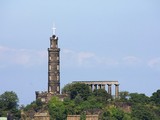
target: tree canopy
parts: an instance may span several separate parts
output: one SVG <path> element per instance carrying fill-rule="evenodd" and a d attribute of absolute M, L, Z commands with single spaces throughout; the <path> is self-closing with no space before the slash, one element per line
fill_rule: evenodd
<path fill-rule="evenodd" d="M 153 93 L 151 97 L 151 101 L 152 101 L 156 104 L 160 105 L 160 90 L 157 90 L 157 91 Z"/>
<path fill-rule="evenodd" d="M 86 100 L 89 95 L 90 97 L 91 91 L 88 86 L 89 85 L 87 85 L 83 83 L 72 83 L 74 84 L 69 84 L 65 86 L 62 90 L 62 93 L 66 93 L 69 94 L 70 98 L 71 99 L 75 99 L 77 95 L 81 97 L 82 99 Z"/>
<path fill-rule="evenodd" d="M 119 99 L 113 99 L 111 95 L 109 95 L 107 91 L 103 89 L 97 89 L 93 91 L 85 84 L 79 83 L 75 83 L 73 84 L 68 84 L 62 89 L 63 94 L 67 94 L 68 95 L 62 102 L 58 97 L 54 96 L 46 106 L 46 108 L 49 112 L 52 120 L 56 119 L 57 120 L 66 120 L 68 114 L 69 115 L 81 115 L 80 119 L 85 120 L 86 116 L 86 114 L 99 114 L 99 119 L 102 120 L 159 120 L 160 118 L 160 90 L 155 91 L 150 98 L 144 94 L 140 93 L 130 93 L 127 91 L 123 91 L 119 93 Z M 26 111 L 32 108 L 32 110 L 40 110 L 43 106 L 41 102 L 39 101 L 35 101 L 30 105 L 26 107 Z"/>
<path fill-rule="evenodd" d="M 19 118 L 20 116 L 20 111 L 18 109 L 18 104 L 19 100 L 17 94 L 15 92 L 11 91 L 8 91 L 4 92 L 4 93 L 0 95 L 0 117 L 6 117 L 7 115 L 11 115 L 13 119 L 14 118 Z"/>

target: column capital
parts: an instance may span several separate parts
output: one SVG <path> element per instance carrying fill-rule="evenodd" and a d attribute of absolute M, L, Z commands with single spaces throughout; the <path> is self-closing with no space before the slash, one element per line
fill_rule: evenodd
<path fill-rule="evenodd" d="M 119 86 L 121 84 L 114 84 L 115 86 Z"/>
<path fill-rule="evenodd" d="M 108 86 L 112 86 L 112 84 L 107 84 Z"/>

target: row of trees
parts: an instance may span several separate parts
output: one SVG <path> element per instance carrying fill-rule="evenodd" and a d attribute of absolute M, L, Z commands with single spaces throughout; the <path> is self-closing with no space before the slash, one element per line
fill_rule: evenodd
<path fill-rule="evenodd" d="M 69 84 L 65 86 L 62 90 L 63 94 L 67 94 L 68 98 L 67 96 L 62 102 L 58 97 L 55 96 L 50 100 L 48 104 L 44 104 L 39 100 L 34 101 L 30 104 L 23 108 L 24 111 L 27 112 L 33 117 L 34 113 L 43 110 L 41 109 L 49 111 L 51 118 L 51 120 L 65 120 L 68 114 L 69 115 L 81 115 L 81 120 L 85 120 L 85 115 L 88 114 L 99 114 L 99 119 L 102 120 L 159 120 L 160 118 L 160 90 L 157 90 L 157 91 L 153 93 L 151 97 L 149 97 L 144 94 L 133 93 L 129 93 L 125 91 L 124 92 L 120 92 L 120 98 L 118 99 L 113 99 L 111 95 L 108 94 L 106 90 L 101 89 L 95 90 L 92 92 L 87 85 L 80 83 L 77 83 L 73 84 Z M 18 97 L 15 92 L 10 91 L 12 92 L 6 92 L 1 95 L 0 96 L 0 117 L 6 116 L 9 114 L 11 115 L 13 119 L 19 119 L 20 117 L 20 110 L 18 106 Z"/>
<path fill-rule="evenodd" d="M 92 114 L 96 113 L 97 112 L 103 108 L 103 106 L 107 104 L 107 102 L 111 101 L 112 97 L 106 91 L 102 89 L 96 90 L 92 92 L 86 84 L 77 83 L 75 84 L 69 84 L 63 88 L 62 92 L 64 93 L 62 94 L 68 94 L 68 97 L 63 100 L 65 101 L 60 101 L 57 97 L 53 97 L 50 101 L 48 105 L 51 118 L 55 118 L 58 120 L 65 120 L 67 115 L 82 115 L 82 116 L 87 113 Z"/>
<path fill-rule="evenodd" d="M 158 91 L 156 93 L 155 91 L 151 97 L 149 97 L 144 94 L 133 93 L 129 93 L 125 91 L 124 92 L 120 92 L 120 98 L 118 99 L 113 99 L 105 90 L 101 89 L 95 90 L 92 92 L 87 85 L 79 83 L 74 83 L 76 84 L 69 84 L 64 87 L 62 91 L 64 94 L 68 94 L 68 97 L 63 100 L 65 101 L 60 101 L 57 97 L 53 97 L 49 103 L 48 106 L 50 114 L 52 119 L 61 120 L 65 120 L 67 115 L 81 115 L 81 120 L 85 119 L 85 114 L 99 114 L 99 119 L 102 120 L 159 120 L 160 118 L 160 90 L 156 90 Z"/>

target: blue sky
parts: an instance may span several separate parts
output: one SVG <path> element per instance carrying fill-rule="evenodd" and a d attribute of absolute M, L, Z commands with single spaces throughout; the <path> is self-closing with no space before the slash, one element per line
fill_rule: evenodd
<path fill-rule="evenodd" d="M 149 96 L 158 89 L 160 89 L 160 39 L 160 0 L 136 0 L 132 1 L 128 0 L 111 0 L 113 1 L 103 0 L 99 1 L 95 0 L 66 0 L 18 0 L 0 0 L 0 74 L 0 93 L 11 90 L 16 92 L 20 100 L 20 104 L 28 104 L 35 99 L 35 91 L 47 91 L 47 74 L 48 76 L 47 65 L 48 60 L 47 49 L 49 46 L 49 38 L 52 33 L 52 26 L 54 22 L 57 28 L 56 32 L 59 39 L 59 46 L 61 49 L 61 88 L 66 84 L 76 80 L 118 80 L 120 84 L 120 91 L 124 91 L 143 93 Z"/>

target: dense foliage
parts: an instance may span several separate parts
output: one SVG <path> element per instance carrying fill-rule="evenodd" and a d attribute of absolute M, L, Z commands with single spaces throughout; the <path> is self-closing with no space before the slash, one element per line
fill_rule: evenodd
<path fill-rule="evenodd" d="M 57 97 L 53 97 L 49 103 L 48 105 L 49 107 L 49 111 L 52 117 L 52 118 L 56 118 L 58 120 L 65 120 L 67 115 L 81 115 L 81 118 L 85 118 L 85 115 L 86 113 L 93 114 L 102 110 L 103 106 L 106 106 L 112 98 L 104 89 L 99 89 L 95 90 L 92 92 L 86 84 L 78 83 L 74 83 L 76 84 L 69 84 L 64 87 L 62 91 L 65 95 L 66 92 L 68 95 L 68 97 L 64 99 L 64 101 L 63 102 L 58 99 Z M 62 116 L 59 116 L 60 115 Z"/>
<path fill-rule="evenodd" d="M 114 99 L 108 94 L 106 90 L 102 89 L 98 89 L 93 91 L 91 91 L 87 85 L 80 83 L 76 83 L 72 84 L 69 84 L 64 87 L 62 91 L 63 93 L 69 95 L 62 101 L 57 97 L 55 95 L 45 107 L 48 111 L 49 111 L 51 118 L 51 120 L 66 120 L 67 115 L 81 115 L 80 120 L 85 120 L 86 114 L 99 114 L 99 120 L 160 120 L 160 90 L 157 90 L 157 91 L 153 93 L 151 97 L 149 97 L 144 94 L 134 93 L 130 93 L 126 91 L 123 91 L 119 93 L 119 99 Z M 36 101 L 31 104 L 27 106 L 26 106 L 25 110 L 28 111 L 32 109 L 32 110 L 37 111 L 43 108 L 44 108 L 44 106 L 40 101 Z"/>
<path fill-rule="evenodd" d="M 37 111 L 41 110 L 44 104 L 43 101 L 42 103 L 40 99 L 36 99 L 38 100 L 34 101 L 30 104 L 26 106 L 23 110 L 26 111 L 33 111 L 37 112 Z"/>
<path fill-rule="evenodd" d="M 19 119 L 20 117 L 20 112 L 18 108 L 18 101 L 19 101 L 18 97 L 15 92 L 11 91 L 8 91 L 4 92 L 4 93 L 0 95 L 0 117 L 5 117 L 7 116 L 13 119 Z"/>

